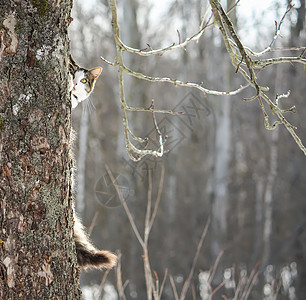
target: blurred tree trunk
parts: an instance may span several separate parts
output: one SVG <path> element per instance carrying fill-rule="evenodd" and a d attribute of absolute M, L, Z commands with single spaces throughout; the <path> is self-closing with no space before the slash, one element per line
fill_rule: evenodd
<path fill-rule="evenodd" d="M 138 0 L 122 0 L 123 8 L 123 21 L 121 25 L 121 35 L 124 43 L 132 47 L 139 49 L 141 48 L 140 46 L 141 36 L 137 21 Z M 140 81 L 131 76 L 124 76 L 125 86 L 125 93 L 128 104 L 135 105 L 136 102 L 138 106 L 143 104 L 140 102 L 144 92 L 144 84 L 139 82 Z M 125 146 L 124 129 L 123 131 L 121 119 L 120 120 L 120 127 L 119 133 L 117 139 L 117 156 L 121 159 L 124 157 L 128 158 Z M 130 53 L 126 52 L 123 55 L 125 63 L 127 66 L 137 70 L 138 67 L 137 62 L 138 57 Z M 140 122 L 139 121 L 141 115 L 137 115 L 137 118 L 133 119 L 133 124 L 134 128 L 143 128 L 142 127 L 144 123 Z M 138 127 L 139 122 L 140 123 L 140 127 Z"/>
<path fill-rule="evenodd" d="M 264 206 L 263 202 L 265 190 L 265 179 L 263 175 L 265 166 L 266 165 L 264 156 L 257 161 L 257 171 L 254 176 L 254 182 L 256 183 L 255 190 L 256 190 L 255 195 L 255 218 L 253 250 L 253 256 L 252 261 L 254 265 L 258 260 L 262 258 L 263 240 L 263 235 L 264 213 Z"/>
<path fill-rule="evenodd" d="M 212 249 L 212 256 L 214 260 L 222 249 L 226 238 L 228 224 L 227 223 L 228 216 L 227 215 L 228 201 L 229 165 L 231 149 L 231 97 L 223 97 L 216 101 L 214 106 L 216 118 L 215 123 L 216 128 L 214 157 L 213 164 L 213 175 L 211 192 L 212 194 L 212 206 L 211 210 L 212 218 L 212 230 L 213 234 Z M 232 89 L 232 64 L 227 60 L 222 63 L 219 72 L 212 72 L 218 74 L 223 74 L 220 81 L 220 76 L 215 80 L 220 83 L 220 89 L 228 90 Z M 223 47 L 219 51 L 221 52 L 213 63 L 216 69 L 220 57 L 224 57 L 223 52 L 227 50 Z M 236 25 L 235 10 L 231 15 L 231 19 L 234 25 Z M 229 8 L 233 6 L 234 2 L 233 0 L 227 0 L 227 7 Z"/>
<path fill-rule="evenodd" d="M 267 178 L 263 202 L 264 202 L 263 209 L 264 216 L 263 225 L 263 247 L 262 262 L 263 266 L 269 263 L 270 256 L 271 252 L 271 242 L 273 223 L 273 215 L 272 217 L 274 199 L 273 194 L 274 187 L 277 174 L 278 160 L 278 144 L 279 128 L 277 127 L 271 134 L 272 139 L 269 152 L 270 154 L 269 171 Z"/>
<path fill-rule="evenodd" d="M 123 10 L 123 20 L 120 29 L 123 42 L 132 47 L 140 49 L 141 39 L 141 33 L 137 21 L 138 10 L 139 4 L 138 0 L 122 0 Z M 127 241 L 130 241 L 128 246 L 129 250 L 129 256 L 133 258 L 133 259 L 126 261 L 126 266 L 127 278 L 132 278 L 133 283 L 129 285 L 131 294 L 137 292 L 139 299 L 143 299 L 146 297 L 146 293 L 145 289 L 139 289 L 137 285 L 145 287 L 145 282 L 143 273 L 134 273 L 139 263 L 138 258 L 140 254 L 140 248 L 138 242 L 135 242 L 134 238 L 134 234 L 131 229 L 128 234 L 131 236 L 125 237 Z M 145 97 L 146 87 L 145 83 L 131 76 L 128 75 L 124 77 L 124 86 L 127 103 L 132 106 L 137 106 L 144 107 L 148 106 L 145 102 Z M 116 153 L 119 161 L 120 160 L 124 159 L 129 160 L 125 146 L 124 129 L 123 131 L 121 118 L 119 118 L 120 122 L 119 131 L 117 138 L 117 149 Z M 132 131 L 137 134 L 144 135 L 147 133 L 146 129 L 147 115 L 143 114 L 134 114 Z M 135 176 L 135 174 L 131 174 L 129 180 L 135 188 L 139 199 L 145 199 L 147 186 L 140 180 L 139 176 Z M 126 51 L 123 56 L 126 65 L 134 70 L 141 71 L 138 61 L 138 57 Z M 137 203 L 133 211 L 135 215 L 142 215 L 142 213 L 145 209 L 145 200 Z M 130 162 L 135 165 L 143 163 Z"/>
<path fill-rule="evenodd" d="M 268 153 L 270 153 L 269 160 L 269 166 L 263 198 L 263 209 L 262 213 L 263 217 L 263 240 L 262 265 L 264 266 L 268 264 L 270 260 L 271 251 L 272 243 L 273 221 L 273 209 L 275 197 L 275 191 L 274 193 L 276 178 L 277 180 L 278 158 L 278 151 L 279 129 L 277 126 L 271 133 L 271 140 L 270 145 Z M 281 66 L 277 65 L 275 68 L 275 88 L 274 95 L 280 94 L 285 91 L 280 87 L 279 82 L 287 82 L 286 80 L 282 80 L 282 74 L 283 74 Z"/>
<path fill-rule="evenodd" d="M 71 181 L 72 163 L 69 155 L 70 147 L 70 99 L 67 86 L 68 82 L 68 42 L 67 29 L 70 17 L 71 1 L 28 1 L 24 0 L 16 1 L 2 0 L 0 6 L 0 128 L 1 135 L 0 153 L 0 299 L 80 299 L 79 280 L 73 236 L 73 222 Z"/>
<path fill-rule="evenodd" d="M 85 208 L 85 180 L 86 172 L 85 174 L 86 166 L 87 148 L 88 134 L 89 124 L 88 109 L 84 108 L 82 112 L 80 125 L 79 130 L 78 161 L 77 159 L 78 164 L 77 169 L 77 188 L 76 203 L 76 207 L 78 215 L 82 216 Z"/>
<path fill-rule="evenodd" d="M 303 29 L 305 24 L 306 8 L 306 1 L 304 0 L 300 0 L 298 1 L 300 5 L 296 5 L 295 8 L 297 13 L 296 16 L 296 22 L 291 23 L 291 27 L 290 44 L 292 45 L 296 45 L 296 42 L 299 37 L 300 33 Z"/>
<path fill-rule="evenodd" d="M 296 252 L 295 257 L 295 261 L 297 264 L 298 271 L 297 292 L 297 299 L 304 299 L 306 294 L 306 284 L 305 286 L 306 278 L 306 236 L 305 232 L 306 232 L 305 218 L 303 216 L 302 226 L 298 225 L 297 235 L 295 239 L 295 250 Z M 290 43 L 288 46 L 300 45 L 305 45 L 305 31 L 306 9 L 306 0 L 298 0 L 295 8 L 297 13 L 291 22 L 290 39 Z M 301 83 L 299 80 L 299 74 L 293 67 L 289 67 L 290 75 L 287 82 L 290 86 L 294 84 L 296 86 L 295 90 L 300 90 L 301 95 L 304 99 L 305 89 L 299 87 L 305 87 L 304 81 L 305 77 L 302 70 Z M 301 213 L 302 211 L 305 217 L 306 212 L 305 204 L 303 207 L 299 204 L 298 208 Z M 301 200 L 304 201 L 304 194 Z"/>

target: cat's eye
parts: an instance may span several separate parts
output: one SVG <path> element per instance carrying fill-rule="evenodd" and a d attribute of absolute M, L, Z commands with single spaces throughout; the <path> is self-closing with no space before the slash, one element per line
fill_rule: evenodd
<path fill-rule="evenodd" d="M 81 83 L 86 84 L 88 80 L 86 78 L 82 78 L 84 79 L 81 79 Z"/>

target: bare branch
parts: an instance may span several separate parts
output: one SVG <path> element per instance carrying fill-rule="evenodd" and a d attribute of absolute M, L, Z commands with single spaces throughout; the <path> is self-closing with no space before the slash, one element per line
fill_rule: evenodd
<path fill-rule="evenodd" d="M 211 293 L 209 299 L 212 299 L 212 296 L 219 290 L 223 287 L 226 281 L 227 280 L 223 280 Z"/>
<path fill-rule="evenodd" d="M 175 300 L 179 300 L 178 294 L 177 291 L 174 280 L 172 275 L 169 275 L 169 277 L 172 288 L 174 295 Z"/>
<path fill-rule="evenodd" d="M 189 82 L 184 82 L 176 79 L 172 79 L 167 77 L 159 78 L 161 77 L 153 77 L 146 75 L 143 74 L 139 72 L 132 71 L 130 68 L 124 67 L 125 71 L 129 74 L 139 79 L 142 79 L 147 81 L 156 82 L 162 82 L 174 84 L 176 86 L 183 86 L 193 88 L 195 88 L 201 91 L 202 93 L 207 94 L 222 96 L 228 96 L 235 95 L 239 93 L 247 87 L 250 85 L 242 86 L 241 86 L 237 89 L 233 91 L 224 91 L 222 92 L 208 89 L 203 87 L 202 84 L 195 83 Z"/>
<path fill-rule="evenodd" d="M 208 8 L 202 19 L 200 27 L 200 30 L 191 36 L 187 38 L 183 41 L 181 41 L 181 39 L 179 31 L 177 31 L 178 33 L 179 39 L 179 43 L 177 44 L 173 43 L 167 47 L 153 50 L 151 46 L 149 44 L 147 49 L 137 49 L 124 44 L 120 38 L 119 34 L 116 34 L 115 38 L 116 44 L 124 50 L 129 52 L 143 56 L 158 55 L 162 55 L 166 52 L 172 50 L 176 50 L 181 48 L 185 49 L 185 47 L 189 43 L 193 41 L 197 41 L 196 42 L 200 39 L 203 34 L 205 30 L 213 25 L 213 23 L 209 23 L 211 19 L 212 15 L 209 18 L 205 25 L 203 27 L 205 17 L 206 17 L 208 10 Z M 240 1 L 241 0 L 239 0 L 229 9 L 228 13 L 231 13 L 233 11 Z M 117 15 L 117 11 L 113 11 L 113 7 L 115 10 L 115 5 L 111 6 L 112 10 L 112 14 L 115 12 L 116 16 L 113 20 L 117 22 Z M 111 2 L 116 2 L 113 0 L 111 0 Z"/>
<path fill-rule="evenodd" d="M 254 70 L 256 63 L 247 54 L 245 49 L 237 35 L 230 20 L 229 19 L 218 0 L 210 0 L 210 1 L 215 19 L 218 25 L 224 41 L 226 49 L 231 59 L 233 65 L 243 76 L 256 90 L 256 96 L 248 100 L 252 100 L 257 98 L 263 113 L 264 119 L 264 125 L 266 129 L 271 130 L 275 129 L 276 125 L 283 124 L 292 136 L 299 147 L 306 156 L 306 149 L 302 142 L 295 132 L 296 128 L 287 121 L 283 115 L 285 112 L 294 111 L 294 109 L 284 110 L 280 109 L 264 92 L 264 89 L 258 85 Z M 290 61 L 305 63 L 305 58 L 300 57 L 298 58 L 282 58 L 261 60 L 263 67 L 270 63 L 273 64 L 281 62 Z M 273 113 L 277 116 L 279 120 L 270 125 L 269 121 L 269 117 L 266 111 L 263 103 L 261 99 L 263 99 L 268 105 L 272 113 Z M 236 52 L 233 48 L 233 41 L 235 42 L 236 46 L 235 46 L 239 51 L 242 58 L 248 70 L 249 74 L 244 70 L 242 66 L 238 67 L 240 62 L 238 58 Z M 227 33 L 228 31 L 233 40 L 231 42 Z"/>
<path fill-rule="evenodd" d="M 293 8 L 293 4 L 292 6 L 291 1 L 289 1 L 285 12 L 282 17 L 279 23 L 276 20 L 275 23 L 275 33 L 271 42 L 267 48 L 260 52 L 255 52 L 250 49 L 246 47 L 244 49 L 252 55 L 258 57 L 263 55 L 271 51 L 272 49 L 272 47 L 275 42 L 280 35 L 281 27 L 287 15 L 291 10 Z"/>
<path fill-rule="evenodd" d="M 106 169 L 111 181 L 114 186 L 126 213 L 128 217 L 131 226 L 142 248 L 143 252 L 144 270 L 145 274 L 147 297 L 148 300 L 152 300 L 152 292 L 155 299 L 159 299 L 165 283 L 167 272 L 165 273 L 165 277 L 163 280 L 162 286 L 160 292 L 158 289 L 158 280 L 154 286 L 152 272 L 149 259 L 148 246 L 149 236 L 155 217 L 157 213 L 158 206 L 160 201 L 164 178 L 164 166 L 162 166 L 161 176 L 159 184 L 159 188 L 156 202 L 154 208 L 153 212 L 151 215 L 152 193 L 152 170 L 148 167 L 148 180 L 147 205 L 144 226 L 144 235 L 145 236 L 141 237 L 131 213 L 123 197 L 121 192 L 118 187 L 116 180 L 113 175 L 109 167 L 106 164 Z M 120 283 L 120 279 L 116 281 Z"/>
<path fill-rule="evenodd" d="M 100 59 L 107 64 L 111 66 L 115 66 L 115 63 L 113 63 L 109 61 L 102 56 L 100 56 Z"/>
<path fill-rule="evenodd" d="M 258 273 L 257 269 L 259 264 L 258 262 L 252 270 L 247 282 L 246 287 L 243 294 L 242 293 L 241 299 L 247 300 L 250 292 L 257 278 L 258 274 Z"/>
<path fill-rule="evenodd" d="M 126 50 L 130 52 L 146 56 L 156 54 L 161 54 L 168 50 L 172 50 L 184 47 L 191 41 L 197 41 L 202 35 L 205 29 L 210 26 L 209 22 L 210 18 L 205 25 L 201 28 L 199 32 L 182 42 L 180 41 L 178 45 L 172 45 L 163 49 L 151 50 L 151 46 L 148 46 L 150 50 L 149 51 L 136 49 L 124 45 L 120 38 L 117 14 L 116 0 L 110 0 L 110 6 L 112 13 L 112 22 L 113 34 L 116 44 L 117 54 L 115 63 L 112 63 L 101 57 L 102 60 L 106 63 L 113 66 L 118 66 L 118 77 L 120 89 L 121 108 L 123 117 L 123 122 L 125 137 L 125 143 L 128 154 L 133 161 L 138 161 L 148 154 L 157 157 L 161 157 L 165 154 L 164 146 L 165 140 L 158 129 L 154 113 L 163 113 L 176 115 L 181 113 L 177 113 L 170 110 L 156 110 L 152 107 L 148 108 L 135 108 L 128 106 L 125 97 L 123 79 L 123 71 L 137 78 L 153 82 L 165 82 L 173 84 L 176 86 L 181 86 L 195 88 L 201 91 L 202 93 L 222 96 L 227 95 L 235 95 L 242 91 L 246 86 L 238 88 L 237 90 L 228 92 L 221 92 L 207 89 L 200 84 L 189 82 L 184 82 L 175 79 L 154 77 L 148 76 L 138 72 L 133 71 L 124 65 L 122 51 Z M 137 147 L 132 143 L 131 139 L 141 143 L 146 143 L 148 139 L 143 139 L 133 134 L 130 130 L 126 111 L 133 111 L 152 112 L 153 119 L 156 130 L 159 135 L 159 147 L 157 150 L 151 149 L 146 149 L 146 144 L 141 148 Z"/>
<path fill-rule="evenodd" d="M 101 299 L 101 296 L 104 284 L 108 275 L 110 271 L 110 269 L 107 269 L 104 274 L 102 278 L 101 282 L 98 289 L 97 295 L 94 297 L 97 299 Z"/>
<path fill-rule="evenodd" d="M 119 295 L 119 299 L 122 300 L 126 300 L 125 293 L 124 295 L 124 290 L 127 284 L 127 281 L 124 285 L 122 282 L 121 262 L 121 253 L 118 249 L 117 254 L 118 259 L 117 268 L 117 288 Z"/>
<path fill-rule="evenodd" d="M 171 110 L 166 110 L 154 109 L 150 107 L 149 108 L 133 107 L 128 106 L 127 105 L 126 110 L 133 112 L 145 112 L 160 113 L 174 115 L 181 115 L 185 113 L 183 112 L 175 112 Z"/>
<path fill-rule="evenodd" d="M 272 58 L 260 60 L 253 61 L 252 63 L 256 68 L 259 67 L 263 68 L 264 67 L 276 64 L 288 62 L 286 63 L 300 63 L 306 65 L 306 58 L 300 57 L 279 57 L 277 58 Z"/>
<path fill-rule="evenodd" d="M 142 50 L 130 47 L 124 44 L 121 40 L 118 34 L 117 36 L 116 34 L 115 38 L 117 45 L 126 51 L 143 56 L 158 55 L 163 55 L 166 51 L 180 49 L 180 48 L 184 48 L 190 42 L 199 40 L 203 33 L 208 27 L 212 26 L 212 24 L 207 24 L 203 27 L 196 33 L 192 36 L 181 42 L 180 39 L 180 35 L 178 32 L 179 36 L 179 43 L 177 44 L 174 43 L 164 48 L 162 48 L 154 50 L 146 50 L 148 49 Z M 112 3 L 115 0 L 111 0 Z M 113 14 L 113 9 L 112 12 Z"/>
<path fill-rule="evenodd" d="M 274 37 L 269 46 L 271 49 L 272 47 L 272 46 L 275 41 L 280 34 L 281 27 L 287 15 L 291 10 L 294 6 L 291 2 L 293 1 L 289 0 L 288 3 L 286 10 L 281 19 L 281 20 L 278 24 L 278 26 L 276 20 L 275 22 L 276 28 Z"/>
<path fill-rule="evenodd" d="M 216 272 L 217 267 L 220 261 L 220 260 L 224 253 L 224 250 L 220 251 L 220 252 L 217 257 L 213 267 L 210 273 L 209 279 L 208 282 L 211 286 L 211 283 L 213 279 Z"/>
<path fill-rule="evenodd" d="M 165 272 L 161 287 L 160 288 L 158 296 L 159 300 L 160 299 L 163 292 L 163 291 L 167 277 L 168 273 L 168 269 L 166 269 Z"/>
<path fill-rule="evenodd" d="M 203 26 L 205 17 L 208 11 L 204 14 L 199 32 L 176 45 L 174 44 L 165 48 L 153 50 L 149 44 L 147 49 L 141 50 L 132 48 L 124 44 L 120 38 L 117 14 L 116 0 L 110 0 L 110 5 L 112 13 L 112 20 L 113 34 L 116 44 L 117 54 L 116 59 L 114 64 L 103 58 L 104 62 L 114 66 L 118 66 L 118 76 L 120 89 L 121 109 L 122 110 L 126 149 L 130 157 L 134 161 L 138 161 L 148 154 L 157 157 L 162 157 L 165 152 L 164 146 L 165 140 L 159 131 L 154 113 L 163 113 L 176 115 L 182 113 L 169 110 L 155 110 L 154 107 L 144 108 L 131 107 L 127 105 L 124 92 L 123 73 L 125 72 L 136 78 L 152 82 L 161 82 L 170 83 L 176 86 L 180 86 L 199 89 L 203 94 L 217 95 L 220 96 L 237 94 L 250 85 L 256 90 L 256 95 L 246 100 L 258 99 L 263 115 L 265 128 L 272 131 L 276 126 L 281 124 L 285 126 L 301 150 L 306 154 L 306 148 L 295 132 L 295 127 L 286 120 L 283 114 L 287 112 L 295 112 L 295 107 L 285 110 L 280 109 L 275 101 L 274 103 L 264 92 L 269 89 L 259 85 L 256 78 L 255 69 L 262 69 L 280 63 L 297 63 L 306 64 L 306 59 L 303 55 L 305 51 L 304 47 L 302 54 L 296 57 L 283 57 L 254 60 L 248 55 L 259 56 L 270 51 L 277 37 L 279 36 L 282 23 L 289 12 L 292 8 L 291 2 L 289 2 L 287 9 L 279 23 L 276 23 L 276 29 L 274 37 L 267 49 L 257 54 L 244 46 L 236 33 L 232 23 L 218 0 L 210 0 L 210 4 L 212 8 L 212 12 L 223 38 L 226 49 L 237 72 L 241 73 L 247 82 L 247 86 L 240 86 L 237 90 L 227 92 L 211 90 L 198 83 L 186 82 L 165 77 L 153 77 L 132 70 L 123 63 L 122 51 L 127 51 L 141 55 L 146 56 L 157 54 L 162 54 L 166 51 L 184 47 L 191 41 L 197 41 L 202 35 L 205 29 L 210 27 L 209 21 Z M 159 135 L 159 146 L 157 150 L 153 149 L 146 149 L 148 139 L 144 139 L 136 136 L 130 130 L 126 111 L 134 111 L 151 112 L 156 131 Z M 270 125 L 269 116 L 265 107 L 266 103 L 269 107 L 271 112 L 277 116 L 279 120 Z M 142 148 L 137 147 L 132 143 L 132 139 L 144 145 Z M 235 7 L 239 1 L 237 1 L 234 6 Z"/>
<path fill-rule="evenodd" d="M 164 177 L 165 173 L 165 169 L 164 165 L 161 165 L 161 172 L 159 184 L 157 197 L 153 211 L 153 212 L 151 216 L 149 227 L 149 229 L 150 231 L 152 227 L 155 219 L 161 198 L 161 194 L 163 189 Z"/>
<path fill-rule="evenodd" d="M 88 230 L 88 234 L 91 235 L 92 232 L 97 223 L 96 222 L 97 218 L 99 214 L 99 212 L 97 211 L 94 216 L 92 220 L 91 224 Z"/>
<path fill-rule="evenodd" d="M 139 242 L 144 249 L 144 245 L 145 247 L 144 241 L 140 235 L 131 213 L 126 203 L 115 179 L 108 165 L 105 166 L 105 167 L 113 185 L 115 188 L 121 202 L 128 217 L 129 221 L 136 236 Z"/>

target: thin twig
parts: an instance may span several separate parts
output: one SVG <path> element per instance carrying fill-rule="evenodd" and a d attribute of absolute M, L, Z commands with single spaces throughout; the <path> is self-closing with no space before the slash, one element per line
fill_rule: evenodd
<path fill-rule="evenodd" d="M 115 179 L 108 165 L 105 165 L 105 167 L 113 185 L 115 188 L 120 200 L 123 207 L 127 215 L 131 226 L 139 242 L 144 249 L 144 241 L 140 235 L 131 213 L 126 203 Z"/>
<path fill-rule="evenodd" d="M 282 20 L 278 23 L 278 27 L 277 24 L 277 22 L 275 22 L 276 25 L 275 34 L 268 48 L 272 48 L 272 46 L 276 40 L 277 38 L 280 34 L 281 27 L 287 15 L 291 10 L 294 6 L 292 5 L 291 1 L 292 0 L 288 1 L 288 4 L 285 12 L 281 19 Z"/>
<path fill-rule="evenodd" d="M 224 281 L 219 284 L 211 293 L 210 295 L 210 299 L 212 299 L 212 296 L 219 290 L 223 287 L 226 281 L 225 279 Z"/>
<path fill-rule="evenodd" d="M 147 292 L 147 298 L 148 300 L 152 299 L 152 292 L 155 299 L 158 299 L 159 292 L 156 286 L 154 286 L 149 258 L 148 249 L 148 243 L 150 231 L 152 227 L 155 217 L 157 213 L 157 209 L 160 201 L 163 184 L 164 178 L 164 167 L 162 167 L 161 178 L 160 180 L 158 194 L 155 206 L 154 207 L 153 214 L 151 214 L 152 192 L 152 170 L 148 167 L 148 183 L 147 204 L 145 220 L 144 233 L 143 239 L 140 234 L 130 211 L 123 197 L 116 181 L 109 167 L 106 165 L 106 169 L 111 181 L 115 188 L 121 202 L 127 215 L 132 228 L 143 250 L 144 268 L 146 282 Z M 163 289 L 166 278 L 164 278 L 161 290 Z"/>
<path fill-rule="evenodd" d="M 224 250 L 221 250 L 217 257 L 211 272 L 210 273 L 209 280 L 208 278 L 208 282 L 211 286 L 211 283 L 215 275 L 217 267 L 221 258 L 224 253 Z"/>
<path fill-rule="evenodd" d="M 161 168 L 161 172 L 159 184 L 158 188 L 158 192 L 154 207 L 153 212 L 151 216 L 149 227 L 150 232 L 153 225 L 155 218 L 157 214 L 158 209 L 161 198 L 161 193 L 162 195 L 164 181 L 165 169 L 164 165 L 162 163 Z"/>
<path fill-rule="evenodd" d="M 287 15 L 293 7 L 291 3 L 291 1 L 289 1 L 285 12 L 280 21 L 281 22 L 277 22 L 275 21 L 276 26 L 275 33 L 269 46 L 260 52 L 256 52 L 247 47 L 244 47 L 247 52 L 253 56 L 258 57 L 263 55 L 273 50 L 272 47 L 275 42 L 280 35 L 281 27 Z M 275 48 L 274 50 L 276 50 Z M 283 50 L 282 48 L 281 50 Z"/>
<path fill-rule="evenodd" d="M 178 294 L 177 291 L 174 280 L 172 275 L 169 275 L 169 277 L 172 288 L 175 300 L 179 300 Z"/>
<path fill-rule="evenodd" d="M 166 267 L 165 271 L 164 276 L 161 287 L 160 286 L 159 295 L 158 293 L 159 299 L 160 299 L 163 292 L 163 291 L 167 277 L 168 273 L 168 269 Z"/>
<path fill-rule="evenodd" d="M 123 285 L 122 282 L 121 262 L 121 253 L 118 249 L 117 254 L 118 259 L 117 266 L 117 288 L 119 295 L 119 299 L 122 300 L 126 300 L 126 298 L 124 292 L 124 291 L 126 284 Z"/>
<path fill-rule="evenodd" d="M 110 269 L 109 269 L 107 270 L 106 270 L 103 276 L 100 284 L 99 287 L 97 294 L 95 297 L 97 299 L 101 299 L 101 296 L 103 289 L 104 284 L 108 275 L 110 271 Z"/>
<path fill-rule="evenodd" d="M 238 298 L 240 295 L 240 291 L 242 291 L 243 285 L 244 282 L 243 282 L 245 278 L 245 276 L 242 277 L 240 276 L 237 287 L 235 290 L 235 292 L 233 300 L 237 300 L 240 298 Z"/>
<path fill-rule="evenodd" d="M 147 201 L 147 205 L 145 219 L 144 241 L 145 245 L 147 245 L 149 237 L 150 229 L 151 208 L 152 196 L 152 169 L 149 167 L 147 167 L 148 181 Z"/>
<path fill-rule="evenodd" d="M 259 262 L 257 262 L 255 266 L 252 270 L 247 282 L 246 286 L 243 293 L 241 297 L 242 300 L 244 299 L 246 300 L 252 286 L 253 286 L 254 282 L 254 277 L 256 280 L 258 272 L 256 271 L 259 265 Z"/>
<path fill-rule="evenodd" d="M 144 267 L 146 286 L 147 296 L 147 300 L 151 300 L 152 298 L 152 291 L 155 292 L 150 264 L 149 260 L 148 247 L 148 243 L 150 230 L 149 226 L 151 214 L 152 192 L 152 170 L 149 166 L 147 169 L 148 173 L 148 182 L 147 201 L 147 205 L 145 218 L 144 235 L 144 245 L 143 249 L 144 253 L 143 255 L 144 263 Z"/>
<path fill-rule="evenodd" d="M 192 299 L 195 300 L 196 300 L 196 289 L 194 284 L 192 284 Z"/>
<path fill-rule="evenodd" d="M 249 297 L 250 293 L 252 289 L 255 284 L 256 281 L 259 273 L 257 272 L 253 274 L 252 273 L 253 277 L 249 285 L 248 285 L 244 300 L 247 300 Z"/>
<path fill-rule="evenodd" d="M 194 257 L 191 269 L 189 275 L 184 284 L 180 295 L 180 300 L 184 300 L 185 298 L 191 282 L 191 280 L 193 276 L 195 268 L 200 252 L 201 249 L 210 224 L 210 217 L 207 221 L 205 226 L 202 232 L 201 237 L 198 244 L 195 256 Z"/>
<path fill-rule="evenodd" d="M 96 221 L 99 214 L 99 213 L 97 210 L 93 218 L 90 226 L 88 230 L 88 233 L 90 236 L 93 230 L 96 225 Z"/>
<path fill-rule="evenodd" d="M 115 66 L 115 63 L 113 63 L 109 61 L 102 56 L 100 56 L 101 61 L 102 60 L 107 64 L 111 66 Z"/>

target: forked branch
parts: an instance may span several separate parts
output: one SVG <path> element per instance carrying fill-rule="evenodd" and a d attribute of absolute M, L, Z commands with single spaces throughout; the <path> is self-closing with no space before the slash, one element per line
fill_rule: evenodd
<path fill-rule="evenodd" d="M 276 39 L 280 34 L 280 30 L 284 20 L 287 15 L 293 7 L 290 1 L 284 14 L 280 21 L 275 23 L 275 33 L 271 42 L 267 48 L 261 52 L 257 53 L 244 46 L 237 34 L 231 21 L 222 6 L 218 0 L 209 0 L 210 4 L 215 21 L 218 26 L 222 36 L 226 49 L 237 72 L 241 73 L 246 81 L 246 85 L 240 87 L 233 91 L 217 91 L 204 87 L 202 83 L 185 82 L 175 79 L 164 77 L 153 77 L 134 71 L 125 65 L 123 59 L 122 52 L 126 51 L 143 56 L 156 55 L 161 55 L 171 50 L 180 49 L 189 43 L 200 39 L 205 29 L 211 27 L 210 16 L 205 24 L 204 19 L 208 12 L 204 14 L 199 31 L 187 39 L 176 44 L 174 43 L 167 47 L 154 50 L 148 44 L 148 48 L 140 50 L 130 47 L 122 42 L 118 23 L 116 0 L 110 0 L 110 6 L 112 14 L 112 22 L 113 34 L 116 45 L 117 53 L 114 64 L 103 58 L 102 58 L 105 63 L 118 67 L 118 75 L 120 91 L 121 106 L 125 136 L 125 142 L 127 151 L 130 157 L 134 161 L 138 161 L 148 154 L 157 157 L 162 157 L 165 152 L 165 143 L 166 139 L 158 129 L 155 113 L 178 115 L 182 112 L 175 112 L 171 110 L 163 110 L 157 109 L 152 105 L 148 108 L 131 107 L 127 103 L 124 91 L 123 72 L 139 79 L 154 82 L 160 82 L 169 83 L 175 86 L 180 86 L 198 89 L 204 94 L 223 96 L 228 95 L 236 95 L 248 86 L 252 86 L 255 90 L 255 95 L 247 100 L 251 100 L 258 99 L 264 118 L 264 125 L 266 129 L 272 130 L 278 125 L 282 124 L 290 133 L 301 150 L 306 154 L 306 149 L 302 142 L 295 132 L 295 127 L 285 118 L 284 114 L 290 112 L 295 112 L 295 109 L 282 109 L 278 106 L 278 102 L 272 101 L 265 92 L 270 88 L 261 86 L 257 82 L 255 70 L 281 63 L 297 63 L 306 64 L 305 52 L 305 48 L 301 48 L 302 52 L 299 56 L 291 57 L 279 57 L 264 59 L 257 58 L 271 51 Z M 127 115 L 127 111 L 136 112 L 151 112 L 156 131 L 159 136 L 158 141 L 159 145 L 157 149 L 147 149 L 148 139 L 137 136 L 130 130 Z M 276 115 L 278 120 L 271 124 L 269 119 L 269 115 L 266 110 L 266 104 L 269 108 L 269 112 Z M 135 146 L 134 142 L 140 143 L 143 147 Z"/>
<path fill-rule="evenodd" d="M 295 128 L 284 116 L 285 113 L 295 111 L 292 109 L 283 110 L 278 106 L 278 102 L 273 102 L 264 91 L 268 90 L 258 85 L 254 71 L 257 66 L 262 68 L 273 64 L 287 62 L 294 62 L 304 64 L 306 63 L 306 59 L 302 56 L 294 57 L 290 57 L 261 60 L 254 61 L 248 54 L 246 50 L 235 31 L 234 27 L 219 1 L 217 0 L 210 0 L 210 2 L 214 16 L 220 30 L 227 51 L 236 70 L 240 72 L 246 80 L 256 91 L 256 95 L 248 100 L 253 100 L 257 98 L 258 100 L 264 116 L 264 124 L 266 129 L 273 130 L 278 125 L 282 124 L 290 133 L 299 147 L 306 156 L 306 149 L 302 142 L 295 132 Z M 262 100 L 269 105 L 270 111 L 278 117 L 278 121 L 270 124 L 269 118 Z M 241 57 L 237 56 L 237 49 L 238 49 Z M 290 9 L 288 7 L 285 14 L 285 16 Z M 247 69 L 244 69 L 245 65 Z M 280 24 L 281 25 L 283 18 Z"/>
<path fill-rule="evenodd" d="M 233 91 L 215 91 L 204 87 L 202 83 L 185 82 L 175 79 L 149 76 L 132 70 L 124 64 L 122 52 L 125 51 L 144 56 L 154 55 L 158 54 L 161 55 L 166 52 L 172 50 L 180 49 L 193 41 L 197 41 L 202 36 L 205 29 L 211 27 L 210 17 L 204 26 L 204 17 L 203 17 L 199 31 L 184 41 L 175 44 L 175 43 L 165 48 L 154 50 L 150 47 L 147 49 L 141 50 L 130 47 L 126 45 L 121 41 L 118 21 L 116 0 L 110 0 L 110 6 L 112 14 L 112 24 L 114 40 L 116 44 L 116 49 L 117 53 L 115 63 L 112 63 L 102 57 L 100 58 L 107 64 L 118 67 L 118 75 L 120 91 L 121 107 L 123 118 L 123 122 L 125 137 L 125 143 L 128 154 L 133 161 L 140 161 L 144 156 L 149 155 L 157 157 L 162 157 L 165 152 L 166 154 L 164 144 L 167 138 L 162 136 L 161 132 L 159 131 L 155 116 L 155 113 L 169 114 L 176 115 L 182 114 L 182 112 L 175 112 L 171 110 L 163 110 L 155 109 L 152 105 L 148 108 L 142 108 L 132 107 L 127 104 L 124 91 L 123 74 L 124 72 L 136 78 L 152 82 L 162 82 L 169 83 L 175 86 L 180 86 L 198 89 L 204 94 L 218 95 L 221 96 L 238 94 L 249 85 L 241 86 Z M 147 138 L 142 138 L 135 135 L 130 129 L 127 115 L 127 111 L 138 112 L 151 112 L 153 119 L 156 131 L 159 137 L 158 141 L 159 145 L 158 149 L 147 149 Z M 137 142 L 143 145 L 142 147 L 138 147 L 132 142 Z"/>

